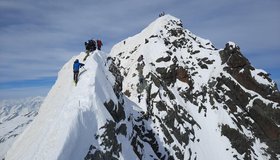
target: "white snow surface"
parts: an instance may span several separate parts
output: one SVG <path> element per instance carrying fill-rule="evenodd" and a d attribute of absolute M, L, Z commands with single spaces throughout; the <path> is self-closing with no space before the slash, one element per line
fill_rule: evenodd
<path fill-rule="evenodd" d="M 271 83 L 272 82 L 270 82 L 264 77 L 259 75 L 260 73 L 264 74 L 268 74 L 263 70 L 259 69 L 254 69 L 256 70 L 251 70 L 252 77 L 259 83 L 265 85 L 269 85 L 270 87 Z"/>
<path fill-rule="evenodd" d="M 41 107 L 38 115 L 30 127 L 25 130 L 24 132 L 13 145 L 7 154 L 6 159 L 22 160 L 49 159 L 83 159 L 86 154 L 94 136 L 95 131 L 111 116 L 106 114 L 106 111 L 103 106 L 101 99 L 106 97 L 106 93 L 101 93 L 108 90 L 106 89 L 102 78 L 105 78 L 99 65 L 102 64 L 101 52 L 96 52 L 91 56 L 89 57 L 85 63 L 85 70 L 81 69 L 81 74 L 77 86 L 74 85 L 73 80 L 72 66 L 75 59 L 82 59 L 86 54 L 82 52 L 81 54 L 73 58 L 67 63 L 63 67 L 59 73 L 58 78 Z M 101 83 L 96 87 L 95 83 Z M 99 93 L 98 98 L 95 93 Z M 98 76 L 98 81 L 95 80 Z"/>
<path fill-rule="evenodd" d="M 105 66 L 106 62 L 107 54 L 100 51 L 95 51 L 89 56 L 85 62 L 85 67 L 80 69 L 81 74 L 77 86 L 74 85 L 73 80 L 72 66 L 75 59 L 82 60 L 86 54 L 83 52 L 74 57 L 64 65 L 58 74 L 58 78 L 41 107 L 38 115 L 32 123 L 19 137 L 8 152 L 6 156 L 6 160 L 34 160 L 41 159 L 52 160 L 56 159 L 65 160 L 74 160 L 83 159 L 89 150 L 90 145 L 96 146 L 103 151 L 108 149 L 100 144 L 100 139 L 94 139 L 95 136 L 105 131 L 102 128 L 108 120 L 113 120 L 113 118 L 104 105 L 104 102 L 111 100 L 117 104 L 118 100 L 112 88 L 115 78 L 109 72 Z M 165 144 L 165 139 L 163 131 L 155 129 L 161 124 L 157 118 L 144 123 L 150 124 L 148 127 L 158 133 L 157 142 L 161 142 L 159 149 L 162 153 L 166 152 L 162 146 L 172 151 L 174 147 L 178 148 L 186 160 L 192 155 L 192 159 L 231 159 L 235 156 L 240 159 L 244 158 L 231 145 L 229 139 L 221 135 L 221 124 L 226 124 L 231 128 L 238 130 L 238 126 L 234 122 L 228 111 L 224 109 L 222 104 L 215 101 L 215 105 L 218 109 L 212 109 L 210 102 L 202 102 L 203 96 L 197 98 L 198 105 L 203 104 L 207 107 L 207 117 L 198 110 L 198 106 L 186 101 L 179 96 L 179 86 L 184 90 L 190 87 L 187 83 L 177 80 L 174 86 L 168 86 L 168 89 L 176 96 L 175 100 L 171 100 L 166 97 L 166 93 L 162 88 L 158 88 L 154 85 L 151 86 L 152 93 L 159 92 L 154 101 L 166 100 L 167 106 L 172 108 L 175 103 L 185 108 L 180 110 L 188 110 L 189 118 L 194 120 L 199 124 L 180 123 L 176 120 L 173 124 L 179 128 L 181 133 L 185 133 L 185 128 L 193 128 L 194 132 L 189 134 L 191 138 L 196 137 L 194 141 L 190 141 L 188 145 L 178 142 L 174 135 L 171 135 L 175 141 L 170 144 Z M 124 75 L 122 92 L 129 90 L 132 96 L 124 96 L 124 107 L 126 118 L 123 123 L 126 123 L 128 136 L 117 135 L 117 139 L 123 148 L 119 159 L 138 159 L 134 152 L 129 137 L 133 133 L 132 123 L 127 120 L 128 116 L 133 116 L 139 114 L 139 112 L 146 112 L 148 107 L 144 100 L 138 102 L 138 98 L 137 84 L 139 80 L 139 76 L 137 71 L 139 57 L 143 54 L 145 67 L 142 74 L 145 76 L 156 72 L 156 68 L 170 66 L 173 61 L 161 61 L 156 63 L 159 57 L 164 57 L 168 56 L 167 49 L 163 38 L 167 38 L 168 32 L 163 29 L 170 22 L 180 22 L 180 20 L 170 15 L 166 15 L 157 19 L 140 33 L 117 44 L 113 47 L 109 56 L 118 58 L 122 74 Z M 192 50 L 190 52 L 187 47 L 178 49 L 174 52 L 178 58 L 178 64 L 182 66 L 185 61 L 189 61 L 184 66 L 187 68 L 195 68 L 190 73 L 194 81 L 193 87 L 193 92 L 199 91 L 213 79 L 220 76 L 223 68 L 219 54 L 219 50 L 215 49 L 210 41 L 196 36 L 187 30 L 183 30 L 188 40 L 187 45 L 191 46 Z M 267 146 L 258 140 L 254 145 L 255 152 L 253 158 L 262 159 L 268 158 L 263 153 Z M 145 142 L 143 148 L 137 148 L 144 153 L 142 159 L 151 159 L 151 157 L 157 157 L 151 147 Z M 205 58 L 212 62 L 207 69 L 203 68 L 198 65 Z M 160 112 L 157 108 L 153 108 L 153 113 L 160 117 L 164 117 L 170 113 Z M 177 39 L 171 36 L 168 40 L 171 42 Z M 175 156 L 176 152 L 171 152 L 167 154 Z M 147 97 L 146 93 L 142 92 L 142 97 Z M 197 50 L 201 51 L 192 55 Z M 169 129 L 168 133 L 173 133 Z M 148 43 L 144 42 L 147 38 Z M 192 153 L 188 152 L 191 148 Z"/>

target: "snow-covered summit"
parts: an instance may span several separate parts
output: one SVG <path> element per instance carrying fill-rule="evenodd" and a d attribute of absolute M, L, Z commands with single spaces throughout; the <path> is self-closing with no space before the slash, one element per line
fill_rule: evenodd
<path fill-rule="evenodd" d="M 108 55 L 99 51 L 92 52 L 85 62 L 85 69 L 81 69 L 80 78 L 77 86 L 74 85 L 72 78 L 72 65 L 75 59 L 83 59 L 85 55 L 84 51 L 65 64 L 59 73 L 57 81 L 49 93 L 32 125 L 19 137 L 7 154 L 6 159 L 127 159 L 275 159 L 280 158 L 279 147 L 279 132 L 280 118 L 279 92 L 274 82 L 261 70 L 256 70 L 236 47 L 217 50 L 210 41 L 199 37 L 184 28 L 180 20 L 170 15 L 166 15 L 157 19 L 141 32 L 116 44 Z"/>
<path fill-rule="evenodd" d="M 166 40 L 170 41 L 174 41 L 174 38 L 178 39 L 183 38 L 190 38 L 188 39 L 196 42 L 195 44 L 201 45 L 205 48 L 208 48 L 215 49 L 212 43 L 208 40 L 199 37 L 195 35 L 188 30 L 183 28 L 183 25 L 181 20 L 170 15 L 166 15 L 161 17 L 160 17 L 153 22 L 139 33 L 132 37 L 130 37 L 116 44 L 113 48 L 111 54 L 111 56 L 115 56 L 115 54 L 114 50 L 119 50 L 119 47 L 120 48 L 133 51 L 137 45 L 143 44 L 144 43 L 148 43 L 147 39 L 154 39 L 164 43 Z M 171 34 L 175 36 L 173 38 L 169 36 Z M 125 45 L 126 47 L 123 46 Z"/>

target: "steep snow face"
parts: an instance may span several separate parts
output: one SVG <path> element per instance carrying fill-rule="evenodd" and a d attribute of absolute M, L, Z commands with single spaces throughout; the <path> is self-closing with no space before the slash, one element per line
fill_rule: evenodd
<path fill-rule="evenodd" d="M 44 98 L 42 97 L 30 97 L 30 98 L 11 100 L 4 100 L 0 101 L 0 159 L 3 159 L 5 154 L 11 146 L 19 134 L 21 134 L 25 128 L 29 125 L 37 114 L 40 106 Z"/>
<path fill-rule="evenodd" d="M 85 67 L 81 68 L 79 81 L 76 87 L 74 84 L 73 79 L 72 66 L 75 59 L 83 59 L 86 53 L 84 53 L 72 58 L 69 62 L 65 64 L 59 73 L 58 78 L 55 84 L 52 88 L 41 107 L 38 115 L 30 127 L 24 131 L 24 132 L 13 145 L 7 154 L 6 159 L 24 159 L 28 160 L 33 159 L 81 159 L 85 156 L 95 134 L 98 133 L 98 130 L 106 120 L 110 119 L 110 116 L 106 115 L 105 107 L 101 107 L 106 96 L 110 96 L 110 88 L 106 88 L 106 83 L 103 83 L 105 78 L 104 75 L 103 70 L 100 66 L 103 62 L 101 55 L 104 53 L 99 52 L 93 54 L 85 63 Z M 95 88 L 96 83 L 101 83 L 96 87 Z"/>
<path fill-rule="evenodd" d="M 81 68 L 81 75 L 77 86 L 73 85 L 72 74 L 72 65 L 75 59 L 83 59 L 85 55 L 83 52 L 66 63 L 59 73 L 56 83 L 49 93 L 32 125 L 19 137 L 7 154 L 6 159 L 127 159 L 275 159 L 280 158 L 279 148 L 280 102 L 279 92 L 274 82 L 262 70 L 255 70 L 241 53 L 239 47 L 232 42 L 226 44 L 224 49 L 217 50 L 210 41 L 199 37 L 184 29 L 181 21 L 173 16 L 166 15 L 157 19 L 140 33 L 115 45 L 108 56 L 103 53 L 96 51 L 89 56 L 85 62 L 85 69 Z"/>

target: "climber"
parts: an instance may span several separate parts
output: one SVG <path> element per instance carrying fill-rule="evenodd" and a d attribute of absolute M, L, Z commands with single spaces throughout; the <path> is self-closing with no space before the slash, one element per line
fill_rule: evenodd
<path fill-rule="evenodd" d="M 90 51 L 89 50 L 89 47 L 88 42 L 86 42 L 84 43 L 86 52 Z"/>
<path fill-rule="evenodd" d="M 86 52 L 85 50 L 86 55 L 83 60 L 84 62 L 89 55 L 90 51 L 90 46 L 88 42 L 85 42 L 85 46 Z"/>
<path fill-rule="evenodd" d="M 165 14 L 164 10 L 163 12 L 159 14 L 159 17 L 161 17 L 165 15 Z"/>
<path fill-rule="evenodd" d="M 98 50 L 101 50 L 101 47 L 103 44 L 101 40 L 97 40 L 97 46 Z"/>
<path fill-rule="evenodd" d="M 78 80 L 79 70 L 83 65 L 84 67 L 84 64 L 83 63 L 79 63 L 79 61 L 80 60 L 76 59 L 73 65 L 74 80 L 75 84 L 77 85 Z"/>
<path fill-rule="evenodd" d="M 88 40 L 88 42 L 85 42 L 86 54 L 86 55 L 83 60 L 84 62 L 86 60 L 90 53 L 91 52 L 95 51 L 96 49 L 96 43 L 93 39 L 89 39 L 91 40 Z"/>
<path fill-rule="evenodd" d="M 96 42 L 92 39 L 88 41 L 89 46 L 90 50 L 90 52 L 92 52 L 96 50 Z"/>

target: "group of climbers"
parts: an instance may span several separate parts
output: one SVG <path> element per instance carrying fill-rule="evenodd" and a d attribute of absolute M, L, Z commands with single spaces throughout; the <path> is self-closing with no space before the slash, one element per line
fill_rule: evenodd
<path fill-rule="evenodd" d="M 102 41 L 100 40 L 99 39 L 95 41 L 96 40 L 91 39 L 89 40 L 87 41 L 89 42 L 85 42 L 86 53 L 87 52 L 92 52 L 96 50 L 96 49 L 101 50 L 101 46 L 103 45 Z"/>
<path fill-rule="evenodd" d="M 85 48 L 86 52 L 85 50 L 86 55 L 83 60 L 84 61 L 86 60 L 90 53 L 90 52 L 94 52 L 96 49 L 101 50 L 101 48 L 103 44 L 101 40 L 99 39 L 95 41 L 94 39 L 90 39 L 90 40 L 87 41 L 89 42 L 85 42 Z M 74 62 L 73 67 L 73 76 L 74 74 L 73 78 L 76 85 L 78 81 L 79 72 L 79 69 L 84 66 L 84 64 L 79 62 L 79 61 L 77 58 Z"/>
<path fill-rule="evenodd" d="M 163 12 L 160 13 L 159 16 L 160 17 L 164 16 L 165 14 L 164 10 Z"/>
<path fill-rule="evenodd" d="M 90 40 L 87 41 L 89 42 L 85 42 L 86 55 L 83 60 L 84 61 L 86 60 L 89 55 L 90 52 L 94 52 L 96 49 L 101 50 L 101 48 L 103 44 L 101 40 L 99 39 L 95 41 L 94 39 L 90 39 Z"/>

